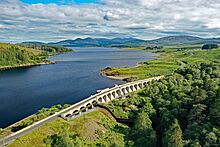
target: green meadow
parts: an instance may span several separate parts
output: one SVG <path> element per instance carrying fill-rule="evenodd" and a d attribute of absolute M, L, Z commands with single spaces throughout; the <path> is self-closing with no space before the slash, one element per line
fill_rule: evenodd
<path fill-rule="evenodd" d="M 185 64 L 196 64 L 204 62 L 204 63 L 208 63 L 213 61 L 216 62 L 220 61 L 220 48 L 216 49 L 208 50 L 204 50 L 200 49 L 202 45 L 196 45 L 188 46 L 190 45 L 184 46 L 179 46 L 181 45 L 177 46 L 173 46 L 165 47 L 163 49 L 153 50 L 145 50 L 147 51 L 156 53 L 160 55 L 154 60 L 144 62 L 135 67 L 130 67 L 114 68 L 114 67 L 107 71 L 107 74 L 110 76 L 118 75 L 123 76 L 135 76 L 139 79 L 143 79 L 156 76 L 165 75 L 169 74 L 173 72 L 181 66 Z"/>

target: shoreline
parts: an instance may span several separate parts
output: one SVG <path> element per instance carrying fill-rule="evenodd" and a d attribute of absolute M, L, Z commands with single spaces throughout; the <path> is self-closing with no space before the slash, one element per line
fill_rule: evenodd
<path fill-rule="evenodd" d="M 36 124 L 36 123 L 41 121 L 51 116 L 55 115 L 59 112 L 63 110 L 68 108 L 71 105 L 69 104 L 64 104 L 63 106 L 62 104 L 62 109 L 58 110 L 60 111 L 55 111 L 53 112 L 49 115 L 45 117 L 40 118 L 39 120 L 35 120 L 30 124 L 26 126 L 23 128 L 19 129 L 15 131 L 11 130 L 14 128 L 18 127 L 19 125 L 20 124 L 26 121 L 30 121 L 34 119 L 34 117 L 38 117 L 39 113 L 38 115 L 38 111 L 42 109 L 43 107 L 34 113 L 28 116 L 23 118 L 18 121 L 3 128 L 1 128 L 2 130 L 2 132 L 0 132 L 0 140 L 3 139 L 8 136 L 15 133 L 19 132 L 19 131 L 24 129 L 28 127 L 34 125 L 32 124 Z M 54 105 L 52 106 L 45 109 L 50 109 L 56 106 L 57 105 Z M 65 105 L 68 105 L 66 108 Z"/>
<path fill-rule="evenodd" d="M 106 77 L 110 79 L 117 80 L 119 80 L 127 82 L 131 82 L 139 80 L 141 80 L 137 77 L 139 76 L 131 76 L 121 75 L 117 73 L 114 74 L 114 73 L 110 75 L 107 74 L 109 74 L 109 70 L 110 71 L 114 68 L 119 69 L 124 67 L 106 67 L 100 70 L 100 75 L 104 77 Z M 137 62 L 135 66 L 127 67 L 128 68 L 135 68 L 141 66 L 146 62 L 156 60 L 162 55 L 159 53 L 154 53 L 155 55 L 153 55 L 154 59 L 150 60 L 143 61 L 139 62 Z M 152 52 L 145 50 L 144 51 L 151 53 L 152 53 L 154 52 Z M 143 49 L 136 49 L 138 50 L 142 50 Z M 125 50 L 127 50 L 126 48 Z M 131 50 L 133 50 L 132 48 Z"/>
<path fill-rule="evenodd" d="M 100 70 L 100 75 L 104 77 L 106 77 L 110 79 L 117 80 L 119 80 L 127 82 L 131 82 L 139 80 L 138 77 L 139 76 L 131 76 L 121 75 L 117 73 L 116 74 L 108 75 L 108 72 L 112 70 L 112 68 L 117 68 L 115 69 L 121 68 L 123 67 L 106 67 Z M 162 55 L 159 53 L 154 53 L 155 55 L 153 55 L 154 59 L 150 60 L 143 61 L 141 62 L 137 62 L 135 66 L 127 67 L 130 68 L 135 68 L 141 66 L 146 62 L 154 60 L 156 60 Z M 139 49 L 132 48 L 128 49 L 130 48 L 125 48 L 122 50 L 142 50 L 144 49 L 138 48 Z M 153 53 L 153 52 L 148 51 L 144 50 L 144 51 L 151 53 Z"/>
<path fill-rule="evenodd" d="M 109 76 L 104 73 L 101 72 L 100 74 L 105 77 L 112 79 L 118 80 L 122 80 L 122 81 L 128 78 L 131 78 L 133 76 Z"/>
<path fill-rule="evenodd" d="M 44 65 L 55 64 L 57 63 L 46 59 L 42 59 L 39 63 L 29 63 L 17 65 L 11 66 L 0 66 L 0 72 L 2 71 L 13 70 L 21 68 L 27 68 L 37 66 Z M 49 54 L 47 57 L 47 58 L 51 56 L 55 56 L 60 54 L 64 54 L 70 52 L 75 52 L 75 50 L 71 49 L 71 51 L 62 52 Z"/>
<path fill-rule="evenodd" d="M 4 128 L 1 129 L 3 130 L 0 134 L 0 140 L 5 138 L 5 137 L 10 135 L 19 131 L 19 130 L 14 132 L 12 131 L 11 131 L 13 127 L 17 127 L 15 126 L 17 125 L 23 121 L 28 120 L 30 118 L 37 115 L 36 114 L 35 112 L 34 114 L 32 114 L 24 118 L 23 118 L 20 120 Z"/>
<path fill-rule="evenodd" d="M 107 72 L 106 74 L 105 69 L 109 68 L 108 69 L 112 67 L 107 67 L 107 68 L 101 69 L 100 74 L 101 76 L 106 77 L 110 79 L 117 80 L 119 80 L 127 82 L 132 82 L 138 80 L 136 76 L 127 76 L 113 75 L 107 75 Z"/>
<path fill-rule="evenodd" d="M 112 70 L 112 68 L 122 68 L 120 67 L 106 67 L 100 70 L 100 75 L 104 77 L 106 77 L 110 79 L 117 80 L 119 80 L 127 82 L 132 82 L 138 80 L 138 77 L 137 76 L 133 76 L 119 75 L 113 75 L 115 74 L 111 75 L 108 75 L 108 71 Z M 146 62 L 148 61 L 144 61 L 142 62 L 137 62 L 135 66 L 129 67 L 127 68 L 134 68 L 140 66 L 144 64 L 144 62 Z M 157 60 L 157 58 L 156 58 L 152 60 Z"/>
<path fill-rule="evenodd" d="M 43 61 L 45 62 L 35 63 L 30 63 L 18 65 L 12 66 L 6 66 L 0 67 L 0 71 L 15 70 L 13 69 L 26 68 L 36 66 L 44 65 L 55 64 L 55 62 L 49 61 Z"/>

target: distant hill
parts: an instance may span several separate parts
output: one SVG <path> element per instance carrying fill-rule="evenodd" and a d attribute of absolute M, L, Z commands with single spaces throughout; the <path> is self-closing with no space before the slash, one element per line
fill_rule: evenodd
<path fill-rule="evenodd" d="M 29 46 L 37 46 L 46 45 L 46 43 L 34 41 L 29 41 L 31 42 L 26 42 L 18 43 L 18 45 Z"/>
<path fill-rule="evenodd" d="M 169 37 L 165 37 L 157 39 L 151 40 L 147 40 L 146 43 L 148 45 L 172 45 L 189 44 L 199 44 L 216 43 L 216 44 L 220 43 L 220 38 L 203 38 L 191 36 L 167 36 Z"/>
<path fill-rule="evenodd" d="M 201 44 L 214 43 L 219 44 L 220 42 L 220 38 L 203 38 L 191 36 L 170 36 L 166 37 L 163 37 L 158 39 L 150 40 L 144 40 L 133 38 L 115 38 L 111 39 L 101 38 L 84 38 L 86 39 L 79 38 L 72 40 L 65 40 L 57 42 L 51 43 L 48 44 L 53 45 L 60 45 L 64 46 L 81 47 L 103 46 L 114 47 L 134 47 L 139 46 L 156 45 L 160 45 L 162 46 L 167 45 L 171 45 L 190 44 Z"/>
<path fill-rule="evenodd" d="M 48 44 L 40 42 L 24 42 L 19 45 L 21 45 L 34 47 L 45 46 L 49 47 L 54 46 L 76 47 L 137 47 L 144 46 L 157 45 L 161 46 L 174 45 L 189 44 L 187 45 L 202 44 L 220 44 L 220 38 L 204 38 L 192 36 L 166 36 L 168 37 L 164 37 L 157 39 L 149 40 L 145 40 L 134 38 L 115 38 L 111 39 L 103 38 L 79 38 L 71 40 L 65 40 L 57 42 L 48 43 Z"/>
<path fill-rule="evenodd" d="M 132 38 L 115 38 L 111 39 L 101 38 L 86 38 L 84 39 L 80 38 L 76 38 L 78 39 L 70 40 L 64 40 L 59 42 L 53 43 L 48 43 L 51 45 L 55 45 L 70 46 L 81 47 L 98 46 L 115 46 L 119 47 L 122 46 L 136 45 L 136 44 L 138 45 L 142 43 L 145 43 L 145 41 L 140 39 Z"/>

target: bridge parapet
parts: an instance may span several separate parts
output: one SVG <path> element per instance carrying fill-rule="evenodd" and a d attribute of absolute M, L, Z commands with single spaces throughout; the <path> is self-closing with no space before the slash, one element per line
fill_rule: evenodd
<path fill-rule="evenodd" d="M 128 93 L 136 91 L 145 87 L 146 85 L 147 87 L 147 83 L 154 80 L 158 80 L 164 77 L 162 76 L 158 76 L 160 77 L 155 77 L 147 79 L 141 80 L 123 84 L 121 85 L 115 85 L 114 87 L 101 90 L 102 91 L 85 99 L 65 109 L 60 112 L 62 118 L 66 119 L 67 120 L 73 116 L 81 113 L 93 108 L 97 103 L 105 103 L 111 101 L 116 98 L 120 98 L 126 96 Z"/>

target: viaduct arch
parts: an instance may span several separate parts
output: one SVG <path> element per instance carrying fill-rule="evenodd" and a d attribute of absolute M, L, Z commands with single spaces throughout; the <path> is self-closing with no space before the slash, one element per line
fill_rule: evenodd
<path fill-rule="evenodd" d="M 158 80 L 164 77 L 162 76 L 158 76 L 160 77 L 148 78 L 150 79 L 141 80 L 124 84 L 120 85 L 115 85 L 114 87 L 105 89 L 101 91 L 101 92 L 91 96 L 63 110 L 62 109 L 61 117 L 64 119 L 68 120 L 75 116 L 87 111 L 88 110 L 92 109 L 96 104 L 100 104 L 108 102 L 113 100 L 116 98 L 121 98 L 127 95 L 132 92 L 136 91 L 143 88 L 147 86 L 148 82 L 155 80 Z"/>

